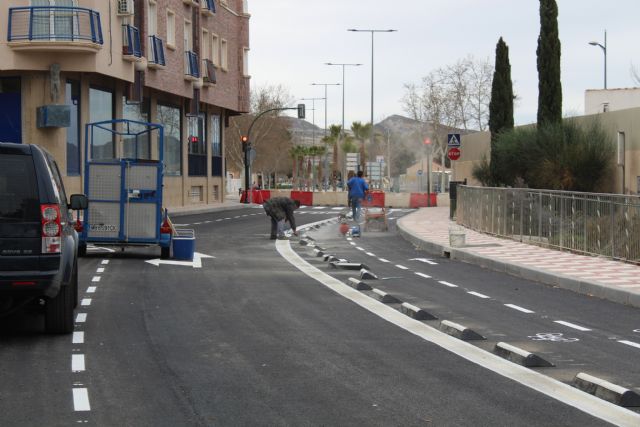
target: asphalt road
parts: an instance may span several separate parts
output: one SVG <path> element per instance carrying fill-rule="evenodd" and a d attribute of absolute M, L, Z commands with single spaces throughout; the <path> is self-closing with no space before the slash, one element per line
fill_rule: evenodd
<path fill-rule="evenodd" d="M 382 313 L 393 304 L 367 310 L 354 301 L 368 294 L 354 291 L 353 301 L 295 267 L 283 254 L 288 246 L 313 267 L 343 281 L 355 273 L 332 269 L 309 249 L 292 242 L 269 241 L 269 222 L 260 207 L 177 218 L 176 222 L 196 230 L 196 252 L 213 257 L 200 259 L 201 267 L 151 263 L 159 251 L 142 249 L 121 252 L 92 251 L 80 264 L 80 298 L 74 336 L 43 336 L 41 317 L 27 311 L 4 321 L 0 330 L 0 357 L 4 364 L 0 392 L 0 424 L 5 425 L 120 425 L 124 426 L 231 425 L 302 425 L 601 426 L 607 422 L 455 354 L 385 319 Z M 637 311 L 417 252 L 392 232 L 366 234 L 350 241 L 339 235 L 335 223 L 310 232 L 317 242 L 343 258 L 366 262 L 380 278 L 375 285 L 447 319 L 468 324 L 488 339 L 473 345 L 488 353 L 497 340 L 515 343 L 540 352 L 553 361 L 557 367 L 533 370 L 565 382 L 575 370 L 601 373 L 630 386 L 640 384 L 634 363 L 640 350 L 617 341 L 638 339 Z M 296 216 L 302 224 L 336 216 L 336 210 L 303 208 Z M 533 341 L 527 337 L 550 331 L 579 341 Z M 592 330 L 581 331 L 556 323 L 557 319 Z M 503 305 L 513 304 L 535 313 L 525 313 Z M 434 265 L 413 258 L 427 258 Z"/>

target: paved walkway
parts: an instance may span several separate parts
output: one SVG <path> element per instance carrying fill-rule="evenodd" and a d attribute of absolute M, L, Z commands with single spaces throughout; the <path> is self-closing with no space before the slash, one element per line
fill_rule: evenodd
<path fill-rule="evenodd" d="M 606 258 L 580 255 L 513 241 L 484 234 L 459 226 L 449 219 L 449 207 L 438 207 L 436 208 L 423 208 L 400 219 L 398 224 L 401 234 L 423 249 L 440 253 L 448 254 L 451 258 L 481 265 L 481 266 L 568 289 L 581 293 L 622 303 L 640 307 L 640 266 L 610 260 Z M 449 228 L 465 232 L 465 246 L 450 247 Z"/>

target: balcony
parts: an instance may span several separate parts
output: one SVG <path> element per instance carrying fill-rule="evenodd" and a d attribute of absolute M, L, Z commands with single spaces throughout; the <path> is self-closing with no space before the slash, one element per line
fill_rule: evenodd
<path fill-rule="evenodd" d="M 77 7 L 53 6 L 35 6 L 31 7 L 19 7 L 9 8 L 7 44 L 14 50 L 49 51 L 86 52 L 94 53 L 102 48 L 103 40 L 100 17 L 99 13 L 89 9 Z"/>
<path fill-rule="evenodd" d="M 198 80 L 200 76 L 199 63 L 198 55 L 194 52 L 190 51 L 185 51 L 185 80 L 189 80 L 193 81 Z"/>
<path fill-rule="evenodd" d="M 200 0 L 201 6 L 201 13 L 204 15 L 213 16 L 216 11 L 215 4 L 214 0 Z"/>
<path fill-rule="evenodd" d="M 152 34 L 149 38 L 149 44 L 148 67 L 157 69 L 164 68 L 166 64 L 165 59 L 164 44 L 162 39 Z"/>
<path fill-rule="evenodd" d="M 216 74 L 215 67 L 213 63 L 210 59 L 203 59 L 203 84 L 206 86 L 210 86 L 216 83 Z"/>
<path fill-rule="evenodd" d="M 139 31 L 136 27 L 129 25 L 123 25 L 123 59 L 128 61 L 133 62 L 139 61 L 142 56 L 141 47 L 140 35 Z"/>

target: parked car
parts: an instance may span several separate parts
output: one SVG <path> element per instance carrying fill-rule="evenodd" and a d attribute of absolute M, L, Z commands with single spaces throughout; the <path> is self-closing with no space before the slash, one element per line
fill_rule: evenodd
<path fill-rule="evenodd" d="M 78 210 L 87 208 L 87 198 L 81 194 L 72 195 L 68 204 L 58 167 L 51 154 L 37 145 L 5 143 L 0 143 L 0 316 L 10 314 L 34 301 L 44 301 L 45 329 L 51 333 L 72 333 L 74 324 L 73 313 L 78 301 L 78 236 L 70 209 Z"/>

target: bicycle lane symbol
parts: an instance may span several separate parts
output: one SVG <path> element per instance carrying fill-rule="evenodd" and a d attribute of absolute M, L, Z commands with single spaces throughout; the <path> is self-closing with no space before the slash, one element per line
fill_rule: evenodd
<path fill-rule="evenodd" d="M 564 342 L 576 342 L 580 340 L 577 338 L 568 338 L 564 337 L 562 333 L 538 333 L 533 336 L 528 336 L 531 340 L 538 341 Z"/>

